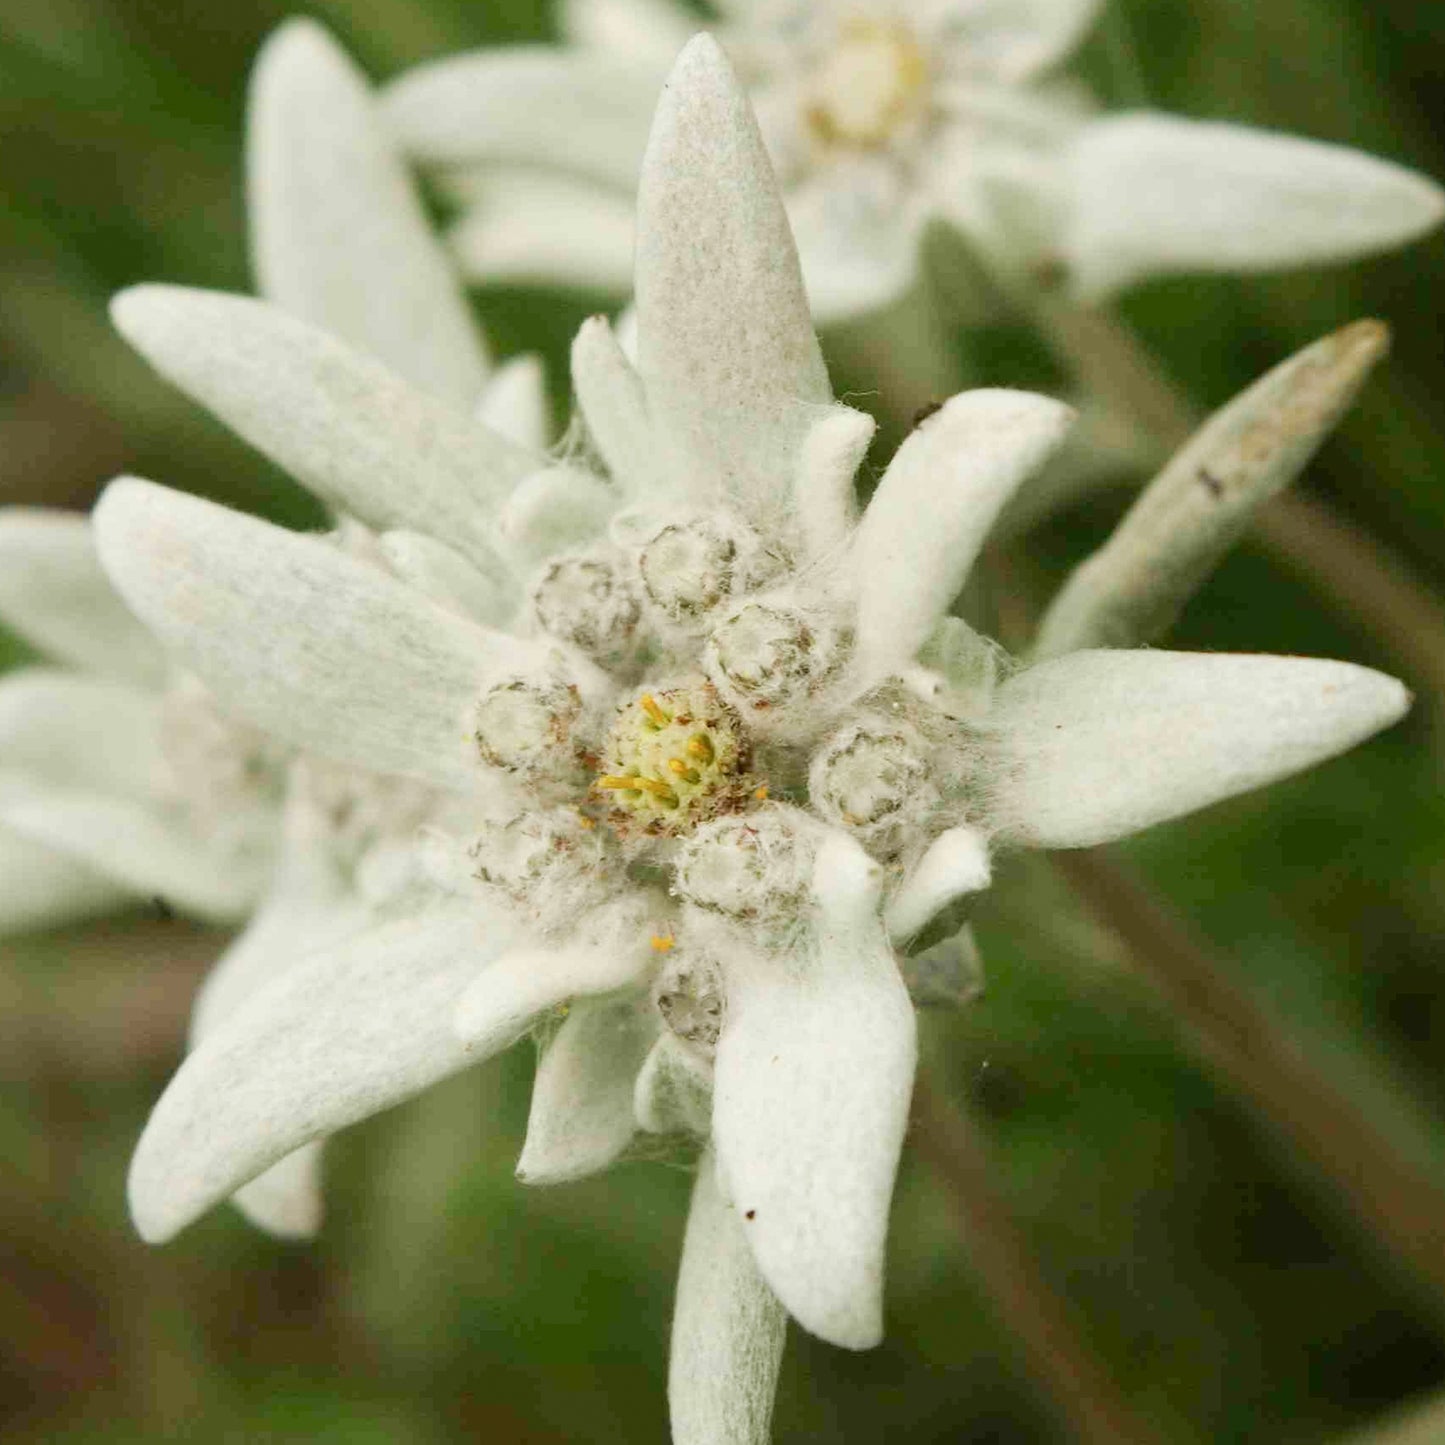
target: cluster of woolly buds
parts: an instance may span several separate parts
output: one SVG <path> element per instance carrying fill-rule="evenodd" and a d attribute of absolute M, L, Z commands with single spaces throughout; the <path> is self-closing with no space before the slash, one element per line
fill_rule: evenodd
<path fill-rule="evenodd" d="M 839 679 L 851 654 L 851 632 L 840 624 L 835 608 L 822 603 L 810 604 L 792 596 L 776 593 L 744 602 L 714 629 L 705 648 L 704 666 L 723 696 L 759 731 L 776 731 L 805 717 L 816 721 L 816 704 Z"/>
<path fill-rule="evenodd" d="M 564 785 L 579 775 L 583 745 L 579 730 L 585 708 L 578 687 L 553 678 L 518 677 L 496 683 L 485 691 L 475 706 L 473 724 L 475 741 L 482 761 L 517 776 L 523 783 Z"/>
<path fill-rule="evenodd" d="M 681 847 L 675 862 L 674 893 L 700 909 L 734 920 L 756 920 L 777 925 L 800 920 L 805 915 L 813 870 L 817 824 L 795 807 L 769 803 L 743 815 L 716 820 L 698 829 Z"/>
<path fill-rule="evenodd" d="M 653 986 L 653 1001 L 667 1029 L 702 1058 L 712 1058 L 724 1019 L 726 1000 L 721 973 L 715 962 L 693 949 L 670 953 Z"/>
<path fill-rule="evenodd" d="M 166 777 L 160 781 L 198 833 L 214 840 L 230 839 L 237 848 L 248 848 L 258 833 L 269 834 L 284 795 L 289 750 L 258 729 L 222 711 L 211 691 L 190 675 L 177 678 L 162 698 L 160 730 Z"/>
<path fill-rule="evenodd" d="M 851 721 L 827 739 L 814 755 L 809 772 L 809 791 L 812 804 L 823 818 L 852 833 L 874 857 L 889 858 L 919 836 L 936 816 L 944 799 L 938 782 L 937 750 L 905 717 L 873 714 Z"/>
<path fill-rule="evenodd" d="M 531 606 L 539 626 L 551 636 L 580 650 L 606 667 L 615 667 L 627 658 L 633 648 L 642 611 L 640 596 L 623 555 L 612 547 L 599 547 L 554 557 L 545 564 L 531 591 Z"/>
<path fill-rule="evenodd" d="M 474 878 L 523 907 L 545 931 L 573 927 L 579 914 L 598 904 L 615 885 L 616 857 L 607 834 L 590 819 L 572 808 L 560 807 L 521 812 L 500 826 L 490 827 L 466 847 Z"/>
<path fill-rule="evenodd" d="M 670 688 L 642 692 L 620 708 L 602 751 L 601 771 L 593 790 L 609 802 L 608 820 L 619 834 L 634 832 L 674 835 L 684 833 L 717 814 L 738 808 L 760 787 L 748 773 L 749 757 L 746 735 L 736 715 L 721 701 L 712 685 L 698 678 Z"/>
<path fill-rule="evenodd" d="M 671 520 L 660 526 L 650 527 L 638 541 L 637 570 L 645 597 L 667 626 L 698 633 L 721 608 L 767 584 L 785 569 L 788 559 L 769 547 L 753 527 L 724 511 Z"/>

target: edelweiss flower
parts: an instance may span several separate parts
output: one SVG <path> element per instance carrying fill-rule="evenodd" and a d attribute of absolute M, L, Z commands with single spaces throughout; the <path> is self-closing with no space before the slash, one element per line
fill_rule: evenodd
<path fill-rule="evenodd" d="M 23 636 L 82 671 L 28 670 L 0 681 L 2 928 L 35 927 L 136 899 L 160 899 L 186 913 L 221 922 L 252 921 L 218 963 L 196 1003 L 193 1040 L 217 1026 L 248 993 L 324 942 L 345 937 L 405 898 L 409 875 L 396 847 L 442 804 L 418 785 L 306 756 L 224 711 L 195 676 L 167 670 L 159 650 L 110 587 L 95 558 L 87 520 L 58 513 L 13 509 L 0 515 L 0 611 Z M 546 443 L 540 368 L 529 358 L 492 372 L 483 342 L 362 77 L 318 26 L 292 21 L 269 42 L 255 68 L 249 118 L 249 211 L 258 286 L 274 302 L 371 352 L 448 405 L 476 409 L 519 438 Z M 317 1149 L 308 1147 L 253 1181 L 235 1199 L 254 1222 L 285 1236 L 314 1232 L 321 1215 Z M 436 589 L 455 555 L 426 539 L 397 534 L 377 540 L 345 518 L 335 543 L 377 566 L 420 576 Z"/>
<path fill-rule="evenodd" d="M 1050 399 L 1005 390 L 964 393 L 922 424 L 898 452 L 860 520 L 852 485 L 873 424 L 831 398 L 778 188 L 754 120 L 720 50 L 703 36 L 684 51 L 663 94 L 645 163 L 639 204 L 636 368 L 599 318 L 584 326 L 573 352 L 575 390 L 607 480 L 571 461 L 543 466 L 323 334 L 252 301 L 148 288 L 121 301 L 122 324 L 149 355 L 271 455 L 367 522 L 441 534 L 485 577 L 527 580 L 516 616 L 442 605 L 329 545 L 133 479 L 114 484 L 97 512 L 103 557 L 127 600 L 186 664 L 253 722 L 335 761 L 422 780 L 456 800 L 422 845 L 437 893 L 287 970 L 200 1042 L 157 1107 L 132 1167 L 132 1208 L 145 1236 L 162 1240 L 279 1158 L 537 1030 L 545 1041 L 519 1174 L 534 1183 L 572 1177 L 618 1158 L 636 1130 L 694 1135 L 704 1143 L 680 1273 L 670 1378 L 674 1439 L 686 1443 L 764 1440 L 787 1314 L 827 1340 L 858 1349 L 880 1339 L 884 1239 L 916 1058 L 905 950 L 958 927 L 942 910 L 988 882 L 990 845 L 1079 846 L 1126 833 L 1308 765 L 1365 737 L 1404 710 L 1399 684 L 1349 663 L 1088 650 L 1019 670 L 947 612 L 999 507 L 1064 437 L 1072 414 Z"/>
<path fill-rule="evenodd" d="M 1093 118 L 1086 95 L 1051 78 L 1094 21 L 1099 0 L 720 0 L 718 36 L 745 78 L 786 193 L 815 315 L 825 322 L 871 311 L 908 289 L 925 225 L 934 217 L 954 227 L 1003 272 L 1061 267 L 1075 290 L 1093 298 L 1163 272 L 1258 271 L 1350 259 L 1411 241 L 1445 216 L 1445 196 L 1432 181 L 1357 151 L 1249 128 L 1142 111 Z M 406 145 L 471 207 L 454 237 L 463 264 L 477 280 L 536 279 L 624 290 L 630 275 L 631 198 L 653 98 L 673 55 L 695 23 L 682 5 L 662 0 L 569 0 L 562 13 L 573 47 L 496 49 L 435 61 L 401 78 L 387 92 L 387 113 Z"/>

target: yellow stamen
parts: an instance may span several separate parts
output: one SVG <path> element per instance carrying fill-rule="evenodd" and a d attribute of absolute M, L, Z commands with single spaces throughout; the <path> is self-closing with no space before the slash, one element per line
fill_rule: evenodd
<path fill-rule="evenodd" d="M 655 934 L 650 937 L 650 944 L 652 949 L 660 953 L 669 952 L 675 945 L 676 941 L 672 933 L 666 934 Z"/>
<path fill-rule="evenodd" d="M 668 768 L 676 776 L 691 784 L 697 784 L 700 779 L 699 773 L 680 759 L 674 758 L 668 760 Z"/>
<path fill-rule="evenodd" d="M 603 775 L 596 780 L 595 787 L 614 790 L 638 790 L 640 779 L 635 776 L 622 777 L 611 775 Z"/>
<path fill-rule="evenodd" d="M 715 753 L 711 740 L 704 734 L 696 734 L 686 743 L 686 751 L 692 757 L 709 765 L 714 759 Z"/>
<path fill-rule="evenodd" d="M 763 801 L 767 799 L 769 795 L 769 789 L 767 785 L 761 785 L 754 791 L 753 798 L 758 801 Z"/>
<path fill-rule="evenodd" d="M 640 706 L 655 725 L 660 728 L 666 726 L 670 720 L 651 694 L 643 694 L 639 701 Z"/>

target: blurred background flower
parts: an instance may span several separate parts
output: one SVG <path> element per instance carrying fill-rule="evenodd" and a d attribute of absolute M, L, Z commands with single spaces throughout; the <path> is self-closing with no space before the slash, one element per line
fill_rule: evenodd
<path fill-rule="evenodd" d="M 1311 774 L 1132 843 L 1089 912 L 1046 860 L 1008 864 L 975 920 L 992 971 L 980 1001 L 924 1030 L 944 1098 L 924 1098 L 894 1210 L 887 1345 L 855 1358 L 795 1335 L 783 1364 L 777 1439 L 1032 1442 L 1072 1438 L 1037 1359 L 1050 1337 L 1019 1322 L 1058 1315 L 1090 1349 L 1076 1395 L 1108 1389 L 1166 1441 L 1324 1441 L 1417 1402 L 1445 1380 L 1445 1297 L 1420 1260 L 1445 1257 L 1436 1192 L 1445 1187 L 1445 795 L 1440 788 L 1442 659 L 1425 647 L 1408 659 L 1347 608 L 1326 610 L 1274 547 L 1245 543 L 1187 608 L 1168 645 L 1344 656 L 1402 674 L 1422 696 L 1416 715 L 1388 736 Z M 142 1247 L 124 1217 L 124 1167 L 148 1105 L 180 1056 L 194 987 L 227 938 L 144 906 L 95 927 L 0 945 L 0 1354 L 9 1440 L 663 1441 L 665 1336 L 688 1177 L 635 1163 L 597 1180 L 523 1195 L 510 1178 L 525 1123 L 529 1060 L 514 1053 L 336 1141 L 329 1165 L 330 1219 L 319 1245 L 279 1246 L 222 1211 L 160 1253 Z M 119 287 L 149 279 L 248 290 L 239 144 L 248 64 L 284 9 L 250 4 L 180 11 L 135 0 L 73 0 L 44 10 L 5 0 L 0 28 L 0 502 L 85 507 L 111 474 L 135 470 L 297 526 L 321 523 L 316 505 L 149 372 L 108 327 L 104 302 Z M 1367 265 L 1265 278 L 1167 279 L 1130 292 L 1125 314 L 1199 406 L 1215 407 L 1300 346 L 1364 314 L 1393 323 L 1396 348 L 1302 484 L 1416 580 L 1427 638 L 1445 582 L 1445 426 L 1438 409 L 1445 243 L 1438 237 Z M 1081 70 L 1109 102 L 1292 131 L 1386 155 L 1428 175 L 1445 176 L 1445 144 L 1423 99 L 1445 60 L 1445 16 L 1407 0 L 1279 0 L 1245 9 L 1222 0 L 1113 0 L 1080 55 Z M 887 325 L 840 330 L 828 357 L 840 395 L 929 398 L 941 373 L 1056 391 L 1071 379 L 1025 328 L 997 319 L 958 338 L 923 296 Z M 466 47 L 556 37 L 541 0 L 335 0 L 315 8 L 378 79 Z M 1127 495 L 1104 492 L 1062 511 L 990 560 L 1004 627 L 1103 539 Z M 572 332 L 604 297 L 496 286 L 482 300 L 496 354 L 539 351 L 558 380 Z M 1317 1161 L 1363 1137 L 1383 1142 L 1391 1168 L 1361 1175 L 1352 1194 L 1324 1185 Z M 1297 1061 L 1327 1080 L 1349 1108 L 1304 1111 Z M 1269 1122 L 1244 1083 L 1302 1105 L 1289 1131 Z M 8 664 L 35 660 L 18 637 L 3 638 Z M 1037 1272 L 1009 1273 L 1010 1242 Z"/>

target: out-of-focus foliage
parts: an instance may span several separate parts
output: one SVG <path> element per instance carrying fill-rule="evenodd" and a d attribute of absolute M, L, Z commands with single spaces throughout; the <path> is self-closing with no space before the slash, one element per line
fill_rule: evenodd
<path fill-rule="evenodd" d="M 668 1307 L 688 1181 L 679 1170 L 636 1163 L 579 1186 L 525 1191 L 510 1178 L 526 1112 L 525 1049 L 349 1134 L 332 1150 L 330 1224 L 317 1247 L 279 1247 L 222 1211 L 161 1252 L 142 1247 L 124 1218 L 124 1165 L 143 1118 L 179 1054 L 191 989 L 222 940 L 157 914 L 0 946 L 0 1403 L 14 1442 L 194 1440 L 661 1442 Z M 967 1015 L 930 1024 L 945 1079 L 984 1124 L 1007 1199 L 1055 1286 L 1126 1392 L 1171 1441 L 1307 1442 L 1356 1428 L 1445 1378 L 1445 1305 L 1414 1294 L 1263 1123 L 1216 1084 L 1168 1013 L 1042 862 L 1010 866 L 978 920 L 990 989 Z M 106 294 L 142 278 L 245 289 L 239 132 L 248 59 L 284 10 L 269 3 L 176 7 L 140 0 L 3 1 L 0 20 L 0 501 L 84 506 L 109 475 L 128 469 L 304 525 L 316 516 L 291 486 L 157 380 L 107 328 Z M 1230 978 L 1251 992 L 1426 1172 L 1445 1182 L 1445 734 L 1418 719 L 1304 778 L 1156 831 L 1131 846 L 1131 860 L 1215 948 Z M 1200 403 L 1217 404 L 1308 340 L 1363 314 L 1394 324 L 1396 352 L 1306 479 L 1445 591 L 1445 367 L 1441 347 L 1445 239 L 1329 274 L 1162 282 L 1130 297 L 1126 311 Z M 1445 177 L 1445 137 L 1427 108 L 1445 60 L 1445 12 L 1414 0 L 1117 0 L 1084 59 L 1109 97 L 1344 141 Z M 1039 1443 L 1063 1438 L 965 1259 L 942 1187 L 910 1151 L 894 1217 L 887 1345 L 854 1357 L 793 1334 L 778 1409 L 778 1440 Z M 1390 667 L 1390 656 L 1283 571 L 1246 546 L 1193 604 L 1172 639 L 1185 647 L 1319 653 Z M 314 8 L 377 75 L 464 46 L 551 35 L 538 0 L 331 0 Z M 591 299 L 501 291 L 479 299 L 499 353 L 538 348 L 555 364 Z M 1099 541 L 1120 504 L 1107 498 L 1058 518 L 1033 540 L 1023 584 L 1041 588 Z M 1049 385 L 1039 348 L 999 325 L 969 338 L 969 375 L 999 385 Z M 894 381 L 856 344 L 838 351 L 839 380 L 866 398 Z"/>

